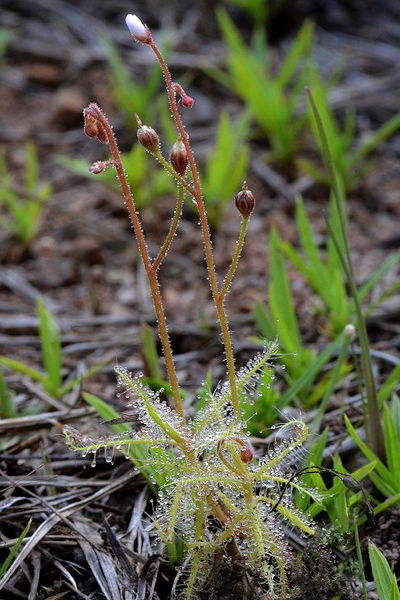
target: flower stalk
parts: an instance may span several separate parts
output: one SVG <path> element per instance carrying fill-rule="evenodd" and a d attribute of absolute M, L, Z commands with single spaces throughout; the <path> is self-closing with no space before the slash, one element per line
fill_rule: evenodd
<path fill-rule="evenodd" d="M 152 262 L 149 256 L 143 232 L 132 194 L 124 171 L 118 146 L 112 129 L 104 113 L 96 104 L 92 103 L 84 110 L 85 122 L 89 117 L 90 123 L 93 119 L 98 123 L 104 131 L 110 148 L 121 189 L 134 231 L 138 245 L 139 250 L 145 269 L 148 278 L 151 294 L 156 315 L 165 362 L 173 396 L 175 407 L 182 420 L 184 421 L 184 415 L 179 384 L 174 363 L 162 301 L 157 276 L 157 269 L 154 269 Z"/>
<path fill-rule="evenodd" d="M 164 75 L 169 102 L 174 120 L 181 140 L 185 147 L 189 166 L 193 181 L 194 197 L 199 215 L 210 287 L 218 318 L 223 339 L 232 404 L 236 417 L 240 420 L 240 412 L 239 401 L 236 384 L 236 376 L 234 355 L 229 327 L 224 305 L 224 299 L 220 297 L 212 248 L 211 235 L 201 189 L 199 173 L 194 155 L 190 144 L 188 135 L 181 119 L 176 98 L 176 86 L 173 82 L 167 64 L 153 39 L 149 44 L 159 63 Z"/>

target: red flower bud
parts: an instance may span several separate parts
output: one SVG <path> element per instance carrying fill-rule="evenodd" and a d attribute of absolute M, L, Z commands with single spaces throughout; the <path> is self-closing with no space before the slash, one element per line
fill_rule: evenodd
<path fill-rule="evenodd" d="M 180 175 L 184 175 L 188 163 L 188 159 L 186 149 L 182 141 L 178 139 L 173 146 L 170 153 L 170 161 L 175 171 Z"/>
<path fill-rule="evenodd" d="M 97 138 L 101 143 L 106 144 L 108 143 L 108 139 L 105 131 L 104 128 L 100 122 L 97 122 L 97 126 L 98 130 Z"/>
<path fill-rule="evenodd" d="M 242 446 L 240 453 L 240 457 L 242 461 L 242 462 L 247 463 L 251 462 L 253 460 L 254 456 L 253 450 L 248 446 L 247 445 L 243 447 Z"/>
<path fill-rule="evenodd" d="M 98 133 L 97 121 L 90 115 L 84 112 L 84 132 L 87 136 L 92 137 L 97 137 Z"/>
<path fill-rule="evenodd" d="M 194 98 L 188 95 L 183 95 L 181 98 L 181 103 L 183 107 L 188 108 L 192 108 L 195 102 Z"/>
<path fill-rule="evenodd" d="M 83 110 L 84 118 L 84 133 L 90 137 L 98 139 L 101 143 L 108 143 L 107 135 L 103 126 L 96 116 L 92 114 L 92 110 L 96 110 L 92 107 L 98 108 L 93 104 Z"/>
<path fill-rule="evenodd" d="M 235 203 L 237 208 L 240 213 L 244 218 L 248 218 L 251 214 L 254 209 L 255 205 L 255 200 L 253 195 L 251 191 L 247 189 L 247 185 L 244 181 L 241 191 L 235 196 Z"/>
<path fill-rule="evenodd" d="M 137 136 L 138 140 L 142 146 L 152 154 L 158 154 L 160 151 L 160 140 L 158 135 L 154 129 L 148 126 L 143 125 L 139 117 L 136 114 L 135 116 L 138 128 L 137 132 Z"/>

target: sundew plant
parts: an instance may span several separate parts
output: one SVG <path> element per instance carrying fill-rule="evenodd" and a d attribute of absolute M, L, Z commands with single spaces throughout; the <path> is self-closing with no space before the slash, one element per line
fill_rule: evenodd
<path fill-rule="evenodd" d="M 176 543 L 183 543 L 187 568 L 184 597 L 189 599 L 208 586 L 210 570 L 219 564 L 230 565 L 256 579 L 269 598 L 284 599 L 288 596 L 286 572 L 290 554 L 286 546 L 282 524 L 294 527 L 309 536 L 314 534 L 313 524 L 291 503 L 293 490 L 318 500 L 316 494 L 298 483 L 291 468 L 294 453 L 298 452 L 308 435 L 306 424 L 296 420 L 284 424 L 279 433 L 279 442 L 260 459 L 255 459 L 240 407 L 255 396 L 261 369 L 266 365 L 275 349 L 272 345 L 254 358 L 245 368 L 236 371 L 230 333 L 224 303 L 237 267 L 255 200 L 245 182 L 235 197 L 236 206 L 242 218 L 236 246 L 230 266 L 221 284 L 217 278 L 207 216 L 196 162 L 180 112 L 193 107 L 194 101 L 178 83 L 174 82 L 150 30 L 136 16 L 128 15 L 126 21 L 133 39 L 147 46 L 154 54 L 164 75 L 172 117 L 177 130 L 177 141 L 173 146 L 168 160 L 162 155 L 159 135 L 149 126 L 143 125 L 137 116 L 138 140 L 175 180 L 177 185 L 177 199 L 169 230 L 156 256 L 150 256 L 133 196 L 127 181 L 116 140 L 107 117 L 98 105 L 91 103 L 84 111 L 84 129 L 86 134 L 109 146 L 111 158 L 93 163 L 91 170 L 94 175 L 108 169 L 115 169 L 147 276 L 153 302 L 173 402 L 171 407 L 156 393 L 144 385 L 140 378 L 120 368 L 116 369 L 119 387 L 136 413 L 141 426 L 138 431 L 130 431 L 99 440 L 86 438 L 67 427 L 64 433 L 71 448 L 85 455 L 105 452 L 107 461 L 111 461 L 115 450 L 122 452 L 140 468 L 157 493 L 157 506 L 154 517 L 155 528 L 168 550 Z M 158 272 L 176 234 L 182 212 L 184 193 L 192 197 L 198 212 L 210 287 L 222 336 L 228 381 L 213 392 L 204 391 L 202 408 L 190 421 L 185 415 L 182 390 L 177 377 L 158 280 Z"/>

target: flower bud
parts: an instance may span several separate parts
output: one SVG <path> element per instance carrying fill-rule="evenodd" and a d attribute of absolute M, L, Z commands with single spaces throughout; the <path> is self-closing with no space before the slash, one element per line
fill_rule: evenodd
<path fill-rule="evenodd" d="M 194 98 L 186 94 L 181 97 L 181 103 L 183 107 L 188 108 L 192 108 L 195 102 Z"/>
<path fill-rule="evenodd" d="M 153 154 L 158 154 L 160 150 L 160 141 L 158 135 L 153 128 L 143 125 L 137 131 L 137 136 L 138 140 L 141 144 L 147 150 Z"/>
<path fill-rule="evenodd" d="M 97 121 L 90 115 L 84 112 L 84 133 L 89 137 L 97 137 L 98 133 Z"/>
<path fill-rule="evenodd" d="M 251 191 L 247 189 L 247 185 L 244 181 L 241 191 L 235 196 L 235 203 L 237 208 L 240 213 L 244 218 L 248 218 L 254 210 L 255 204 L 255 200 L 253 195 Z"/>
<path fill-rule="evenodd" d="M 173 146 L 170 153 L 170 161 L 175 171 L 180 175 L 184 175 L 188 162 L 187 152 L 182 140 L 178 139 Z"/>
<path fill-rule="evenodd" d="M 92 114 L 91 110 L 93 105 L 88 106 L 90 107 L 85 108 L 83 112 L 84 116 L 84 133 L 88 136 L 93 138 L 97 138 L 101 143 L 108 143 L 106 132 L 103 126 L 99 120 Z"/>
<path fill-rule="evenodd" d="M 89 172 L 96 175 L 103 173 L 108 167 L 114 164 L 114 160 L 109 160 L 105 161 L 97 161 L 93 163 L 89 169 Z"/>
<path fill-rule="evenodd" d="M 253 460 L 254 456 L 253 450 L 249 447 L 251 446 L 245 445 L 247 446 L 242 447 L 240 451 L 240 457 L 242 461 L 242 462 L 247 463 L 251 462 Z"/>
<path fill-rule="evenodd" d="M 97 123 L 98 131 L 97 138 L 101 143 L 106 144 L 108 143 L 108 139 L 105 131 L 101 123 L 99 122 Z"/>
<path fill-rule="evenodd" d="M 350 323 L 346 325 L 344 329 L 344 334 L 347 339 L 351 342 L 353 342 L 355 339 L 357 335 L 356 329 L 354 325 Z"/>
<path fill-rule="evenodd" d="M 138 115 L 135 115 L 136 122 L 138 127 L 137 134 L 138 140 L 142 146 L 152 154 L 158 154 L 160 151 L 160 140 L 158 135 L 154 129 L 148 126 L 143 125 Z"/>
<path fill-rule="evenodd" d="M 147 25 L 144 25 L 140 19 L 136 15 L 128 14 L 125 19 L 128 28 L 132 36 L 135 40 L 145 44 L 148 44 L 152 42 L 152 35 Z"/>

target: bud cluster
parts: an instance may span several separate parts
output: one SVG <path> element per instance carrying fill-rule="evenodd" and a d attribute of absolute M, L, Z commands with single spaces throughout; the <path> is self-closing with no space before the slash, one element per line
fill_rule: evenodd
<path fill-rule="evenodd" d="M 108 142 L 107 136 L 104 127 L 94 114 L 94 105 L 91 104 L 83 110 L 84 120 L 84 132 L 87 136 L 92 138 L 96 138 L 102 143 L 107 144 Z"/>

